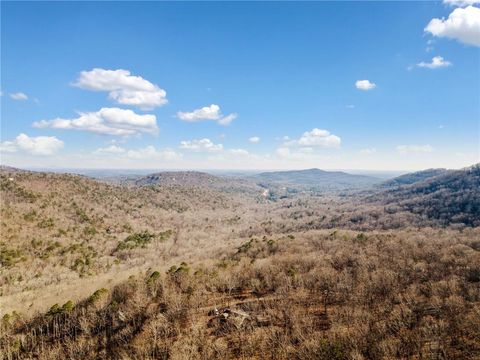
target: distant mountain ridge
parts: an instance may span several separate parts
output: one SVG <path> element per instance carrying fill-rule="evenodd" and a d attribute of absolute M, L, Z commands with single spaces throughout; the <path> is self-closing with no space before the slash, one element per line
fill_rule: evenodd
<path fill-rule="evenodd" d="M 268 184 L 272 184 L 289 187 L 298 187 L 304 189 L 331 189 L 362 188 L 371 186 L 380 183 L 381 180 L 372 176 L 362 175 L 355 175 L 340 171 L 327 171 L 316 168 L 311 169 L 286 171 L 264 172 L 254 176 L 255 180 Z"/>
<path fill-rule="evenodd" d="M 410 185 L 419 182 L 441 175 L 454 171 L 452 170 L 448 170 L 444 168 L 433 168 L 426 170 L 415 172 L 405 174 L 386 181 L 381 184 L 382 187 L 392 187 L 406 185 Z"/>
<path fill-rule="evenodd" d="M 139 178 L 135 180 L 135 184 L 140 186 L 157 184 L 166 185 L 196 185 L 201 186 L 210 185 L 222 182 L 221 178 L 203 172 L 191 171 L 166 171 L 164 172 L 153 173 Z"/>
<path fill-rule="evenodd" d="M 436 176 L 428 177 L 424 180 L 386 190 L 377 194 L 377 198 L 381 199 L 384 203 L 397 206 L 405 210 L 433 219 L 437 220 L 444 225 L 455 224 L 462 224 L 470 226 L 480 226 L 480 163 L 470 167 L 459 170 L 446 170 L 441 174 Z M 412 178 L 418 177 L 415 174 Z"/>

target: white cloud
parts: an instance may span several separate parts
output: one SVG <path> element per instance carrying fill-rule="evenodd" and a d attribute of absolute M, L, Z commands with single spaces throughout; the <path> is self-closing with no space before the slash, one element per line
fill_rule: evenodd
<path fill-rule="evenodd" d="M 400 145 L 396 147 L 397 152 L 401 153 L 401 154 L 422 153 L 430 153 L 434 150 L 432 146 L 428 145 Z"/>
<path fill-rule="evenodd" d="M 224 117 L 223 117 L 218 120 L 218 124 L 226 126 L 227 125 L 228 125 L 234 120 L 238 117 L 238 114 L 234 113 L 232 113 L 228 115 Z"/>
<path fill-rule="evenodd" d="M 8 152 L 12 153 L 17 152 L 24 152 L 33 155 L 41 155 L 46 156 L 55 154 L 59 150 L 64 147 L 64 142 L 54 137 L 45 136 L 31 137 L 21 132 L 14 140 L 10 141 L 5 141 L 0 144 L 0 150 L 3 152 Z"/>
<path fill-rule="evenodd" d="M 470 5 L 479 4 L 480 2 L 480 0 L 443 0 L 443 3 L 450 6 L 457 7 L 465 7 Z"/>
<path fill-rule="evenodd" d="M 197 139 L 189 141 L 181 141 L 180 146 L 181 149 L 183 149 L 196 152 L 215 152 L 222 151 L 223 149 L 223 145 L 221 144 L 214 144 L 211 140 L 207 138 L 202 138 L 204 139 Z"/>
<path fill-rule="evenodd" d="M 19 92 L 15 93 L 11 93 L 10 96 L 11 99 L 19 101 L 23 101 L 28 100 L 28 96 L 25 93 Z"/>
<path fill-rule="evenodd" d="M 79 118 L 69 119 L 58 118 L 51 120 L 43 120 L 33 123 L 33 127 L 42 128 L 69 129 L 93 132 L 100 134 L 120 136 L 127 136 L 136 135 L 142 133 L 158 134 L 158 129 L 155 115 L 147 114 L 141 115 L 127 109 L 113 108 L 103 108 L 96 112 L 89 112 L 79 113 Z"/>
<path fill-rule="evenodd" d="M 194 110 L 191 112 L 183 112 L 181 111 L 177 112 L 177 117 L 183 121 L 192 122 L 196 122 L 208 120 L 215 121 L 221 125 L 229 125 L 232 121 L 236 119 L 238 115 L 235 113 L 230 114 L 226 116 L 222 114 L 219 106 L 215 104 L 211 104 L 210 106 L 203 107 L 199 109 Z"/>
<path fill-rule="evenodd" d="M 166 95 L 166 91 L 160 88 L 156 85 L 145 79 L 139 76 L 135 76 L 131 75 L 130 71 L 121 69 L 115 70 L 107 70 L 99 68 L 95 68 L 90 71 L 82 71 L 78 79 L 73 85 L 85 89 L 95 91 L 104 91 L 109 93 L 109 98 L 120 104 L 136 106 L 144 110 L 149 110 L 163 105 L 167 103 Z"/>
<path fill-rule="evenodd" d="M 371 155 L 375 153 L 376 153 L 376 149 L 374 148 L 365 148 L 360 150 L 360 154 L 365 155 Z"/>
<path fill-rule="evenodd" d="M 446 67 L 453 65 L 452 63 L 446 60 L 441 56 L 437 56 L 433 57 L 431 62 L 427 63 L 423 61 L 417 64 L 418 67 L 425 68 L 434 69 Z"/>
<path fill-rule="evenodd" d="M 135 150 L 131 150 L 127 151 L 126 156 L 131 159 L 143 159 L 147 158 L 158 159 L 169 161 L 178 160 L 183 156 L 181 154 L 177 153 L 172 149 L 166 148 L 168 149 L 158 150 L 153 146 L 150 145 L 145 148 Z"/>
<path fill-rule="evenodd" d="M 247 151 L 248 150 L 243 149 L 230 149 L 229 148 L 228 153 L 235 156 L 247 156 L 251 154 Z"/>
<path fill-rule="evenodd" d="M 104 148 L 100 148 L 95 151 L 96 154 L 119 154 L 124 153 L 127 151 L 123 148 L 115 145 L 111 145 L 109 146 Z"/>
<path fill-rule="evenodd" d="M 167 161 L 178 160 L 182 158 L 182 154 L 177 153 L 172 149 L 168 148 L 161 150 L 156 149 L 154 146 L 150 145 L 144 148 L 134 149 L 127 149 L 114 145 L 112 145 L 105 148 L 100 148 L 94 151 L 93 154 L 111 157 L 115 159 L 146 160 L 144 159 L 157 160 L 165 160 Z"/>
<path fill-rule="evenodd" d="M 367 80 L 357 80 L 355 83 L 356 88 L 360 90 L 364 90 L 365 91 L 374 89 L 376 86 L 376 84 Z"/>
<path fill-rule="evenodd" d="M 321 129 L 315 128 L 310 131 L 304 132 L 302 136 L 298 140 L 294 140 L 286 142 L 286 145 L 297 145 L 305 147 L 313 147 L 332 148 L 336 148 L 340 147 L 341 143 L 341 139 L 337 136 L 332 134 L 329 131 Z"/>
<path fill-rule="evenodd" d="M 452 11 L 447 19 L 443 18 L 441 19 L 435 18 L 431 20 L 424 30 L 425 32 L 429 32 L 434 36 L 455 39 L 463 43 L 476 46 L 480 46 L 480 8 L 469 6 L 465 8 L 457 8 Z"/>
<path fill-rule="evenodd" d="M 256 144 L 260 142 L 260 138 L 258 136 L 254 136 L 249 138 L 249 142 L 253 144 Z"/>

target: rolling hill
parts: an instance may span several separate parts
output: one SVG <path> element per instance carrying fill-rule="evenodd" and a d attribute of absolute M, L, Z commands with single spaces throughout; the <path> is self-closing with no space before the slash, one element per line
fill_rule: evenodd
<path fill-rule="evenodd" d="M 436 169 L 429 169 L 421 171 L 410 173 L 405 174 L 386 181 L 381 184 L 382 187 L 389 188 L 406 185 L 410 185 L 419 182 L 441 175 L 443 175 L 451 171 L 443 168 Z"/>
<path fill-rule="evenodd" d="M 253 177 L 260 184 L 281 186 L 301 190 L 325 190 L 334 189 L 338 190 L 363 188 L 371 186 L 380 182 L 381 180 L 374 177 L 362 175 L 354 175 L 339 171 L 326 171 L 315 168 L 311 169 L 290 171 L 264 172 Z"/>
<path fill-rule="evenodd" d="M 395 205 L 402 209 L 428 218 L 438 220 L 442 225 L 461 224 L 469 226 L 480 226 L 480 163 L 471 167 L 460 170 L 428 170 L 422 174 L 416 173 L 403 176 L 401 182 L 409 182 L 415 179 L 421 178 L 429 174 L 441 173 L 437 175 L 429 176 L 423 180 L 418 181 L 379 193 L 377 196 L 384 204 Z"/>
<path fill-rule="evenodd" d="M 435 327 L 435 341 L 449 359 L 480 355 L 478 332 L 478 286 L 480 282 L 479 203 L 480 166 L 476 166 L 389 189 L 374 188 L 348 194 L 330 191 L 320 194 L 301 191 L 275 201 L 258 201 L 247 192 L 232 190 L 239 184 L 258 189 L 254 182 L 192 172 L 167 172 L 138 177 L 120 185 L 71 174 L 29 172 L 11 168 L 0 168 L 0 359 L 81 359 L 124 358 L 155 359 L 296 358 L 301 359 L 433 358 L 431 328 Z M 313 170 L 262 174 L 274 186 L 319 183 L 321 177 L 364 181 L 364 177 Z"/>
<path fill-rule="evenodd" d="M 152 186 L 156 185 L 163 186 L 190 186 L 215 189 L 230 192 L 249 193 L 253 195 L 257 195 L 261 194 L 262 189 L 253 182 L 251 180 L 238 177 L 225 177 L 212 175 L 204 172 L 194 171 L 167 171 L 150 174 L 135 179 L 131 182 L 137 186 Z"/>

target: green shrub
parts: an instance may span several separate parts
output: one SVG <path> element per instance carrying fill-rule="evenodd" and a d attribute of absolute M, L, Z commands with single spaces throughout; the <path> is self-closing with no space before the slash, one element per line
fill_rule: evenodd
<path fill-rule="evenodd" d="M 55 315 L 61 313 L 62 311 L 61 307 L 58 304 L 54 304 L 49 310 L 47 313 L 47 315 Z"/>
<path fill-rule="evenodd" d="M 60 307 L 59 304 L 55 304 L 51 307 L 47 313 L 47 315 L 55 315 L 60 314 L 67 313 L 71 312 L 74 308 L 75 307 L 73 301 L 70 300 L 68 301 Z"/>
<path fill-rule="evenodd" d="M 122 241 L 121 240 L 117 246 L 116 251 L 128 250 L 140 247 L 144 248 L 156 238 L 161 241 L 167 240 L 172 234 L 172 230 L 167 230 L 158 234 L 154 234 L 147 231 L 142 231 L 144 232 L 132 234 L 128 236 Z"/>
<path fill-rule="evenodd" d="M 96 302 L 103 296 L 108 293 L 108 290 L 104 288 L 101 288 L 97 290 L 87 299 L 87 303 L 88 302 L 92 304 Z"/>
<path fill-rule="evenodd" d="M 190 269 L 187 264 L 188 263 L 182 262 L 179 267 L 175 266 L 176 265 L 171 266 L 169 270 L 167 272 L 168 275 L 175 275 L 188 274 L 190 271 Z"/>
<path fill-rule="evenodd" d="M 65 313 L 71 312 L 74 308 L 75 307 L 73 301 L 70 300 L 63 304 L 62 308 L 62 312 Z"/>
<path fill-rule="evenodd" d="M 3 246 L 0 250 L 0 265 L 5 267 L 9 267 L 12 266 L 21 261 L 25 261 L 26 257 L 21 250 L 17 249 L 13 249 L 3 248 Z"/>
<path fill-rule="evenodd" d="M 148 283 L 152 283 L 159 279 L 160 277 L 160 273 L 158 271 L 154 271 L 150 276 L 148 280 Z"/>

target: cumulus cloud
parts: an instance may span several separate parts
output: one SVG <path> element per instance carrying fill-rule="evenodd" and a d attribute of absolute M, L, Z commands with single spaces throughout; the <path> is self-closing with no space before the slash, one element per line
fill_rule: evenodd
<path fill-rule="evenodd" d="M 480 0 L 443 0 L 443 3 L 450 6 L 457 7 L 465 7 L 470 5 L 479 4 L 480 2 Z"/>
<path fill-rule="evenodd" d="M 441 19 L 435 18 L 431 20 L 424 30 L 426 32 L 430 33 L 434 36 L 439 37 L 444 37 L 456 40 L 469 45 L 480 46 L 480 8 L 468 6 L 465 8 L 455 8 L 450 14 L 447 19 L 443 18 Z"/>
<path fill-rule="evenodd" d="M 72 119 L 57 118 L 52 120 L 43 120 L 33 123 L 33 127 L 42 128 L 69 129 L 76 130 L 87 131 L 105 135 L 126 136 L 136 135 L 142 133 L 158 134 L 158 129 L 155 115 L 147 114 L 141 115 L 127 109 L 113 108 L 103 108 L 96 112 L 87 112 L 79 113 L 79 117 Z"/>
<path fill-rule="evenodd" d="M 254 136 L 249 138 L 249 142 L 253 144 L 256 144 L 260 142 L 260 138 L 258 136 Z"/>
<path fill-rule="evenodd" d="M 446 60 L 441 56 L 437 56 L 433 57 L 431 62 L 423 62 L 423 61 L 417 64 L 417 67 L 425 68 L 434 69 L 452 66 L 453 64 L 450 62 Z"/>
<path fill-rule="evenodd" d="M 376 84 L 367 80 L 357 80 L 355 83 L 356 88 L 360 90 L 366 91 L 374 89 L 376 86 Z"/>
<path fill-rule="evenodd" d="M 189 141 L 181 141 L 180 146 L 181 149 L 187 150 L 195 152 L 218 152 L 223 150 L 223 145 L 221 144 L 214 144 L 211 140 L 207 138 L 202 138 L 204 139 L 197 139 Z"/>
<path fill-rule="evenodd" d="M 400 154 L 425 153 L 430 153 L 434 150 L 433 147 L 427 144 L 428 145 L 400 145 L 396 147 L 397 152 L 402 153 Z"/>
<path fill-rule="evenodd" d="M 10 94 L 10 98 L 17 101 L 23 101 L 28 100 L 28 96 L 24 93 L 22 92 L 18 92 L 16 93 L 12 93 Z"/>
<path fill-rule="evenodd" d="M 135 76 L 131 75 L 130 71 L 121 69 L 115 70 L 107 70 L 99 68 L 95 68 L 89 71 L 82 71 L 78 79 L 73 85 L 87 90 L 96 91 L 104 91 L 109 93 L 109 98 L 120 104 L 136 106 L 144 110 L 150 110 L 156 107 L 162 106 L 168 102 L 166 98 L 166 91 L 147 80 L 139 76 Z"/>
<path fill-rule="evenodd" d="M 177 117 L 181 120 L 189 122 L 210 121 L 215 121 L 221 125 L 229 125 L 232 121 L 236 119 L 238 115 L 235 113 L 230 114 L 226 116 L 222 114 L 219 106 L 215 104 L 211 104 L 210 106 L 203 107 L 199 109 L 194 110 L 191 112 L 183 112 L 181 111 L 177 112 Z"/>
<path fill-rule="evenodd" d="M 14 140 L 10 141 L 5 141 L 0 144 L 0 150 L 3 152 L 8 152 L 12 153 L 17 152 L 24 152 L 33 155 L 37 155 L 46 156 L 55 154 L 59 150 L 64 147 L 64 142 L 60 140 L 55 137 L 45 136 L 31 137 L 21 132 Z"/>
<path fill-rule="evenodd" d="M 313 147 L 332 148 L 336 148 L 340 147 L 341 143 L 341 139 L 337 136 L 332 134 L 329 131 L 321 129 L 315 128 L 310 131 L 304 132 L 300 138 L 297 140 L 286 141 L 285 145 L 296 145 L 304 147 Z"/>

